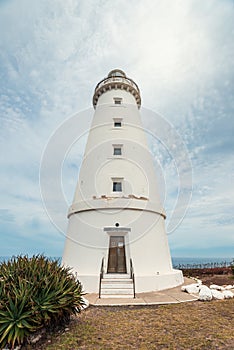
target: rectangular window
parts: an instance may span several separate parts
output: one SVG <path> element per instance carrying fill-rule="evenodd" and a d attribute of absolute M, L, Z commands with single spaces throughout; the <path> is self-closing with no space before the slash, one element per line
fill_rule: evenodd
<path fill-rule="evenodd" d="M 119 105 L 123 104 L 122 103 L 122 98 L 116 98 L 118 97 L 114 98 L 114 104 Z"/>
<path fill-rule="evenodd" d="M 120 181 L 113 181 L 113 192 L 122 192 L 122 182 Z"/>
<path fill-rule="evenodd" d="M 114 127 L 118 128 L 122 127 L 122 119 L 120 118 L 114 118 Z"/>
<path fill-rule="evenodd" d="M 114 150 L 114 155 L 121 155 L 122 153 L 122 151 L 121 147 L 115 147 Z"/>
<path fill-rule="evenodd" d="M 123 190 L 123 178 L 112 178 L 112 191 L 115 192 L 122 192 Z"/>
<path fill-rule="evenodd" d="M 116 144 L 117 145 L 113 145 L 113 155 L 118 156 L 122 155 L 122 145 Z"/>

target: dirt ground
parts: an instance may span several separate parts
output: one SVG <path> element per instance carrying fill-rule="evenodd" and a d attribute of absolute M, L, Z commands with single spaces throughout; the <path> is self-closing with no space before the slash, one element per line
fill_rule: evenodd
<path fill-rule="evenodd" d="M 67 327 L 59 332 L 52 334 L 48 334 L 38 343 L 33 346 L 27 346 L 22 349 L 29 350 L 77 350 L 81 349 L 94 350 L 124 350 L 131 349 L 150 350 L 156 349 L 163 350 L 167 349 L 176 350 L 219 350 L 234 349 L 234 335 L 233 331 L 234 309 L 234 299 L 227 300 L 214 300 L 210 302 L 200 302 L 198 301 L 178 304 L 164 305 L 140 306 L 96 307 L 90 307 L 74 318 Z M 194 276 L 200 278 L 206 286 L 212 284 L 225 285 L 234 284 L 233 275 L 228 273 L 220 274 L 201 274 Z"/>
<path fill-rule="evenodd" d="M 42 350 L 77 350 L 81 349 L 94 350 L 139 350 L 151 350 L 156 349 L 163 350 L 167 349 L 176 350 L 221 350 L 234 349 L 234 335 L 233 330 L 234 308 L 234 299 L 228 300 L 215 300 L 211 302 L 191 302 L 178 304 L 146 306 L 106 307 L 90 307 L 84 311 L 73 320 L 65 331 L 56 334 L 50 335 L 41 343 L 36 345 L 33 349 Z"/>

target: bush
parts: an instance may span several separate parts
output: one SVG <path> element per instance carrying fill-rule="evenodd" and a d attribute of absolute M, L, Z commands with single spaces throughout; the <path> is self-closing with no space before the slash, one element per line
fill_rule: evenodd
<path fill-rule="evenodd" d="M 233 276 L 234 274 L 234 259 L 233 259 L 230 266 L 231 266 Z"/>
<path fill-rule="evenodd" d="M 12 348 L 16 345 L 23 344 L 26 340 L 28 335 L 44 327 L 52 327 L 60 326 L 69 321 L 71 315 L 80 312 L 84 302 L 82 296 L 82 286 L 72 273 L 70 269 L 60 266 L 57 260 L 50 260 L 40 255 L 29 258 L 26 256 L 13 257 L 9 262 L 3 262 L 0 266 L 0 346 L 1 348 L 7 344 Z"/>
<path fill-rule="evenodd" d="M 206 276 L 211 275 L 209 276 L 218 275 L 227 275 L 231 273 L 231 268 L 229 267 L 217 267 L 213 268 L 193 268 L 185 269 L 187 268 L 182 268 L 183 275 L 186 276 L 195 277 L 199 275 L 203 275 Z"/>

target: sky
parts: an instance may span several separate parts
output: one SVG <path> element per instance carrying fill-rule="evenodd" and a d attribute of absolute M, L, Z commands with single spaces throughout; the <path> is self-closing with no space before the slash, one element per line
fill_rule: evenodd
<path fill-rule="evenodd" d="M 73 197 L 86 141 L 88 127 L 92 117 L 92 96 L 96 84 L 115 68 L 120 68 L 139 85 L 142 98 L 142 120 L 148 135 L 151 151 L 165 184 L 164 206 L 168 215 L 166 222 L 171 255 L 177 257 L 215 257 L 234 258 L 234 188 L 233 183 L 234 151 L 234 0 L 115 0 L 43 0 L 39 1 L 21 0 L 0 0 L 0 252 L 0 256 L 42 253 L 49 256 L 62 256 L 67 222 L 66 214 Z M 54 193 L 53 208 L 46 207 L 41 186 L 44 161 L 54 136 L 61 137 L 60 146 L 56 150 L 58 156 L 59 150 L 64 158 L 60 169 L 63 203 Z M 76 119 L 78 141 L 64 149 L 63 137 L 66 130 L 72 118 Z M 181 186 L 186 192 L 186 200 L 181 202 L 175 221 L 172 220 Z M 193 175 L 189 184 L 183 174 L 185 169 Z M 46 175 L 53 179 L 53 160 Z M 54 210 L 57 219 L 51 219 L 50 210 Z M 159 125 L 165 126 L 163 136 Z"/>

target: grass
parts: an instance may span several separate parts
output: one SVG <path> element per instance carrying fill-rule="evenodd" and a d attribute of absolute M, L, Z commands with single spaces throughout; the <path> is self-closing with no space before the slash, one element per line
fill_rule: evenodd
<path fill-rule="evenodd" d="M 206 302 L 192 302 L 177 304 L 155 306 L 105 307 L 90 307 L 72 320 L 67 331 L 59 334 L 55 334 L 48 337 L 40 344 L 37 343 L 34 347 L 25 347 L 25 349 L 49 350 L 106 349 L 148 349 L 156 349 L 234 349 L 233 317 L 234 319 L 234 299 L 228 300 Z"/>

